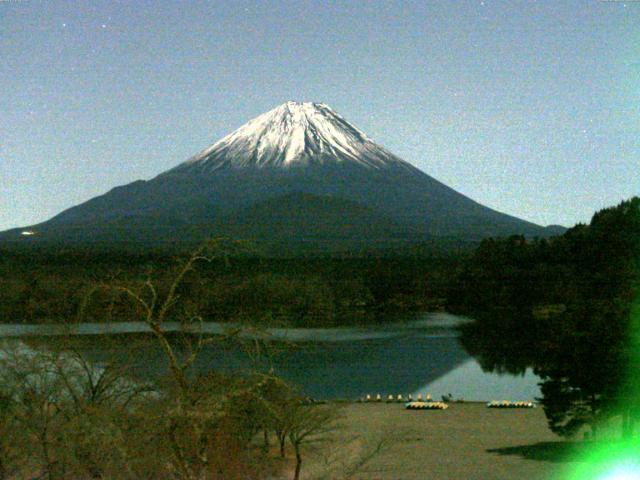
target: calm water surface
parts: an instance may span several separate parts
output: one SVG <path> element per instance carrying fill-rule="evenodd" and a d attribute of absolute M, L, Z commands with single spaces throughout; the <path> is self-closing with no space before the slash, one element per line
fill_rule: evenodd
<path fill-rule="evenodd" d="M 529 371 L 523 376 L 500 375 L 483 372 L 477 362 L 467 354 L 459 342 L 456 327 L 464 318 L 442 313 L 434 313 L 400 318 L 383 326 L 318 329 L 269 329 L 269 347 L 265 350 L 260 343 L 258 351 L 252 336 L 246 333 L 236 342 L 218 341 L 204 348 L 193 367 L 197 373 L 216 368 L 229 372 L 248 371 L 254 368 L 265 370 L 271 366 L 275 373 L 299 386 L 306 394 L 316 398 L 359 398 L 369 394 L 430 394 L 435 400 L 448 393 L 457 398 L 486 401 L 494 399 L 532 400 L 539 396 L 538 378 Z M 91 324 L 76 325 L 72 330 L 78 346 L 97 364 L 106 361 L 113 354 L 131 359 L 131 375 L 141 378 L 154 377 L 166 372 L 166 362 L 161 351 L 149 337 L 124 335 L 109 336 L 104 333 L 136 333 L 148 331 L 145 324 L 135 322 L 108 325 Z M 11 337 L 35 345 L 45 345 L 61 333 L 69 333 L 69 327 L 49 326 L 0 325 L 0 337 Z M 204 327 L 207 333 L 222 334 L 227 327 L 212 322 Z M 168 324 L 169 329 L 178 329 L 177 325 Z"/>

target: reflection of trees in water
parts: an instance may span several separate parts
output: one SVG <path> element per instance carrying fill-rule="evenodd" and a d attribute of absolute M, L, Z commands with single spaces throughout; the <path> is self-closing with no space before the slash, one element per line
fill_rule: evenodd
<path fill-rule="evenodd" d="M 298 386 L 308 395 L 319 398 L 356 398 L 375 391 L 398 393 L 409 393 L 453 370 L 469 358 L 457 339 L 452 337 L 432 337 L 410 332 L 403 336 L 348 342 L 308 342 L 292 343 L 270 342 L 268 352 L 257 358 L 254 350 L 248 349 L 239 341 L 220 338 L 215 344 L 205 347 L 194 363 L 189 375 L 204 374 L 216 369 L 229 373 L 250 371 L 255 368 L 266 373 L 272 365 L 276 374 Z M 88 337 L 75 337 L 76 347 L 96 364 L 107 363 L 112 356 L 129 358 L 129 374 L 138 379 L 158 378 L 167 373 L 166 361 L 161 350 L 149 335 L 110 336 L 107 349 L 104 338 Z M 177 336 L 172 339 L 178 352 L 187 353 L 180 348 L 181 340 Z"/>
<path fill-rule="evenodd" d="M 520 373 L 530 366 L 541 378 L 542 403 L 551 429 L 563 435 L 572 435 L 585 425 L 590 425 L 594 432 L 598 425 L 612 416 L 623 415 L 623 434 L 633 435 L 634 417 L 640 418 L 640 393 L 638 363 L 638 297 L 640 291 L 640 197 L 596 213 L 588 226 L 578 225 L 557 239 L 528 241 L 521 237 L 484 241 L 460 275 L 456 293 L 457 307 L 476 318 L 476 322 L 461 327 L 463 346 L 487 371 Z"/>
<path fill-rule="evenodd" d="M 548 322 L 539 322 L 530 314 L 507 317 L 497 312 L 495 317 L 489 321 L 479 321 L 462 327 L 461 342 L 468 353 L 474 357 L 485 371 L 518 374 L 530 367 L 541 379 L 540 386 L 542 394 L 541 402 L 552 430 L 563 435 L 572 435 L 586 424 L 596 429 L 598 424 L 619 413 L 617 402 L 624 391 L 623 384 L 629 351 L 626 347 L 624 328 L 604 324 L 603 319 L 621 318 L 621 312 L 605 316 L 593 309 L 589 313 L 568 311 Z"/>
<path fill-rule="evenodd" d="M 466 324 L 460 326 L 460 342 L 468 354 L 474 358 L 486 372 L 505 373 L 517 375 L 523 374 L 527 369 L 533 366 L 536 346 L 533 333 L 522 327 L 523 317 L 519 315 L 508 316 L 503 312 L 498 311 L 486 313 L 482 320 Z"/>

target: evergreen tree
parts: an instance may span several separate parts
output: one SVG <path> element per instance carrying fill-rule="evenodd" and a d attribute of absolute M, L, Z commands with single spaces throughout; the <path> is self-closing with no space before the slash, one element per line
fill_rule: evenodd
<path fill-rule="evenodd" d="M 586 424 L 595 427 L 599 421 L 620 413 L 624 414 L 627 433 L 632 430 L 634 405 L 640 402 L 640 389 L 633 389 L 628 379 L 640 375 L 640 366 L 632 363 L 639 355 L 632 319 L 632 308 L 640 293 L 640 198 L 636 197 L 596 213 L 588 226 L 578 225 L 556 239 L 527 241 L 521 237 L 484 241 L 467 266 L 460 272 L 454 308 L 473 316 L 477 320 L 463 330 L 463 343 L 485 369 L 518 373 L 530 367 L 541 377 L 542 402 L 551 430 L 569 437 Z"/>

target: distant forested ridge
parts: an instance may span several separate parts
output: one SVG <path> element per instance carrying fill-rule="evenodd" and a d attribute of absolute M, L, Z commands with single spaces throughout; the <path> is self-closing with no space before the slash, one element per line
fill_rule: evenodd
<path fill-rule="evenodd" d="M 640 403 L 640 390 L 630 385 L 629 378 L 638 378 L 640 371 L 636 355 L 640 355 L 638 308 L 640 268 L 640 198 L 635 197 L 614 207 L 603 209 L 594 215 L 589 225 L 576 225 L 558 238 L 531 240 L 516 236 L 501 240 L 485 240 L 459 271 L 448 294 L 450 310 L 472 316 L 477 320 L 464 329 L 463 338 L 465 346 L 480 362 L 484 369 L 517 373 L 531 366 L 542 379 L 543 403 L 551 428 L 559 433 L 569 435 L 578 431 L 585 423 L 597 427 L 598 422 L 618 413 L 624 413 L 626 434 L 633 430 L 633 417 L 639 414 L 634 410 Z"/>
<path fill-rule="evenodd" d="M 267 324 L 307 326 L 323 326 L 377 321 L 379 314 L 443 309 L 448 282 L 461 258 L 461 254 L 419 253 L 343 258 L 338 257 L 278 258 L 231 254 L 228 259 L 202 263 L 186 277 L 180 287 L 180 312 L 175 312 L 175 317 L 197 313 L 206 321 L 248 321 Z M 119 285 L 141 290 L 145 281 L 150 278 L 161 290 L 165 290 L 186 254 L 155 251 L 142 252 L 101 249 L 14 248 L 0 249 L 0 323 L 57 323 L 73 321 L 129 321 L 139 319 L 141 314 L 123 297 L 101 286 Z"/>

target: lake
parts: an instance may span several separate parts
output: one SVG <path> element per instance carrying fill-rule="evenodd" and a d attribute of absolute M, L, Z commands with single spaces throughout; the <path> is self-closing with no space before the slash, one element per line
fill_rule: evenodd
<path fill-rule="evenodd" d="M 501 375 L 483 372 L 478 363 L 468 355 L 459 342 L 456 327 L 465 318 L 443 313 L 429 313 L 395 318 L 381 326 L 316 329 L 268 329 L 268 348 L 253 335 L 245 332 L 232 342 L 219 340 L 205 347 L 194 364 L 194 371 L 202 373 L 215 368 L 228 372 L 244 372 L 253 369 L 266 370 L 271 366 L 276 374 L 299 386 L 306 395 L 320 399 L 338 398 L 355 399 L 368 395 L 430 394 L 435 400 L 446 394 L 469 401 L 510 400 L 533 400 L 540 395 L 537 377 L 529 370 L 523 376 Z M 111 354 L 131 360 L 131 376 L 139 378 L 157 377 L 166 371 L 166 361 L 157 344 L 148 335 L 127 335 L 149 331 L 143 323 L 130 322 L 109 325 L 91 324 L 76 325 L 71 330 L 57 326 L 15 325 L 0 325 L 0 337 L 10 337 L 34 346 L 47 344 L 56 334 L 74 333 L 74 344 L 97 364 L 107 361 Z M 228 326 L 209 322 L 204 329 L 208 334 L 222 334 Z M 179 329 L 178 324 L 167 324 L 167 329 Z"/>

